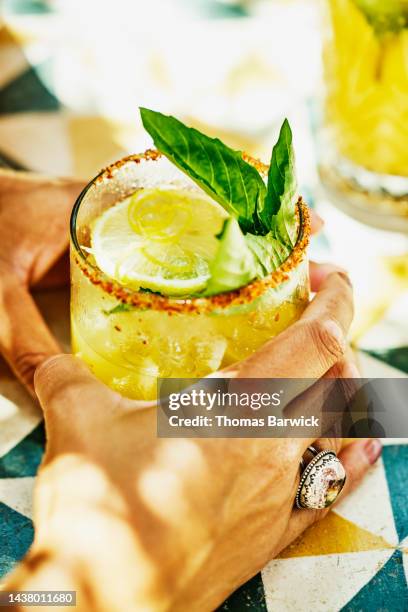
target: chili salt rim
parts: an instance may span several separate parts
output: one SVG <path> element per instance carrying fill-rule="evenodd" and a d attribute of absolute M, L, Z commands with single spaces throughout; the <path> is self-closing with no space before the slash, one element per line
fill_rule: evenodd
<path fill-rule="evenodd" d="M 139 163 L 143 160 L 148 161 L 155 161 L 162 157 L 161 152 L 147 149 L 146 153 L 130 155 L 112 164 L 106 168 L 85 187 L 78 198 L 73 209 L 70 223 L 71 239 L 76 251 L 74 258 L 76 263 L 87 278 L 95 285 L 124 304 L 141 309 L 148 308 L 152 310 L 165 311 L 169 314 L 176 313 L 205 313 L 234 306 L 249 304 L 262 295 L 269 289 L 275 288 L 289 279 L 289 273 L 297 267 L 304 258 L 306 250 L 310 240 L 310 216 L 308 206 L 300 195 L 296 204 L 296 211 L 299 222 L 299 232 L 296 244 L 287 259 L 274 271 L 269 275 L 261 279 L 257 279 L 242 288 L 207 297 L 180 298 L 162 295 L 143 290 L 135 291 L 126 288 L 104 274 L 99 268 L 88 262 L 86 257 L 78 242 L 76 234 L 76 219 L 79 208 L 88 191 L 93 185 L 112 178 L 118 169 L 130 162 Z M 268 166 L 244 153 L 243 158 L 254 166 L 260 173 L 265 175 L 268 170 Z"/>

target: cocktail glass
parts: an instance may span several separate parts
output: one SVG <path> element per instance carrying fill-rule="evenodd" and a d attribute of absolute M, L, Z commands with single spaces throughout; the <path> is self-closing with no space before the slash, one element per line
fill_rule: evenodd
<path fill-rule="evenodd" d="M 152 399 L 156 398 L 158 377 L 199 378 L 247 357 L 268 340 L 286 328 L 300 317 L 309 300 L 308 264 L 306 254 L 310 231 L 308 209 L 300 197 L 297 204 L 299 230 L 297 242 L 289 258 L 269 276 L 252 282 L 243 288 L 210 297 L 168 297 L 149 291 L 133 291 L 106 276 L 97 266 L 91 252 L 90 241 L 92 224 L 103 212 L 139 189 L 172 186 L 181 189 L 185 187 L 199 189 L 184 174 L 156 151 L 148 151 L 144 154 L 130 156 L 108 167 L 89 183 L 76 202 L 71 219 L 71 315 L 73 352 L 82 358 L 102 381 L 125 396 L 140 399 Z M 246 158 L 265 175 L 267 167 L 252 159 Z"/>

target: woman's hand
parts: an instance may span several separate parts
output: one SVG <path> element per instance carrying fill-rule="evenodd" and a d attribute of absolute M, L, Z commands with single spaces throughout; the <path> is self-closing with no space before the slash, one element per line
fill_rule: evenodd
<path fill-rule="evenodd" d="M 68 280 L 68 268 L 63 257 L 68 245 L 69 219 L 74 201 L 83 186 L 81 182 L 69 179 L 54 179 L 28 173 L 0 170 L 0 350 L 16 374 L 31 391 L 35 367 L 48 356 L 60 351 L 59 347 L 47 328 L 30 295 L 30 289 L 41 284 L 49 286 Z"/>
<path fill-rule="evenodd" d="M 35 541 L 31 551 L 11 581 L 10 588 L 41 589 L 75 589 L 78 593 L 78 610 L 119 610 L 212 609 L 325 512 L 292 509 L 299 476 L 299 461 L 310 440 L 231 439 L 227 440 L 156 439 L 156 410 L 122 398 L 94 379 L 85 366 L 70 356 L 57 356 L 47 361 L 38 371 L 35 387 L 46 415 L 47 449 L 35 492 Z M 66 269 L 55 267 L 68 246 L 68 216 L 82 185 L 74 181 L 55 180 L 4 171 L 0 175 L 0 350 L 21 380 L 32 390 L 34 367 L 60 350 L 37 310 L 28 291 L 41 282 L 66 280 Z M 312 266 L 312 282 L 318 294 L 299 322 L 260 349 L 257 354 L 227 372 L 229 376 L 254 377 L 290 377 L 353 376 L 356 370 L 346 356 L 345 337 L 352 316 L 351 291 L 345 276 L 329 267 Z M 340 452 L 348 474 L 348 490 L 354 487 L 381 450 L 375 441 L 358 441 Z M 318 445 L 339 450 L 340 440 L 319 440 Z"/>
<path fill-rule="evenodd" d="M 79 360 L 70 356 L 55 356 L 37 370 L 35 388 L 45 413 L 48 440 L 45 459 L 39 475 L 35 496 L 36 538 L 30 553 L 8 585 L 9 589 L 72 589 L 77 591 L 78 609 L 102 611 L 175 610 L 212 610 L 234 590 L 257 572 L 312 523 L 325 515 L 326 511 L 293 510 L 294 499 L 299 480 L 299 461 L 312 439 L 161 439 L 156 437 L 156 410 L 123 398 L 96 380 Z M 297 323 L 267 344 L 229 374 L 245 377 L 274 377 L 319 378 L 325 375 L 352 376 L 354 367 L 345 356 L 345 336 L 352 318 L 352 291 L 344 273 L 319 268 L 316 296 Z M 353 489 L 381 452 L 379 441 L 360 440 L 341 450 L 341 439 L 324 439 L 314 443 L 320 448 L 332 448 L 339 451 L 348 476 L 345 493 Z"/>

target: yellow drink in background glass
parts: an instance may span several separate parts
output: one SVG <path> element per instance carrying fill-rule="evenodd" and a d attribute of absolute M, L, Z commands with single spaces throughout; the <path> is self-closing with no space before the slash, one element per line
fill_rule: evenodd
<path fill-rule="evenodd" d="M 76 203 L 71 220 L 71 276 L 72 280 L 71 311 L 73 351 L 87 363 L 98 378 L 127 397 L 141 399 L 155 399 L 158 377 L 201 377 L 247 357 L 268 340 L 297 320 L 308 303 L 309 295 L 308 268 L 306 250 L 310 230 L 307 207 L 299 200 L 299 232 L 297 244 L 289 258 L 280 268 L 264 279 L 255 281 L 241 289 L 210 297 L 166 296 L 136 288 L 132 283 L 118 282 L 107 276 L 99 269 L 92 251 L 92 232 L 108 210 L 122 206 L 125 199 L 141 190 L 154 189 L 176 189 L 184 203 L 181 212 L 191 226 L 200 218 L 200 190 L 181 172 L 165 158 L 153 151 L 143 155 L 130 157 L 113 165 L 91 182 Z M 134 220 L 148 230 L 153 241 L 156 233 L 156 249 L 147 253 L 149 265 L 155 266 L 162 249 L 177 249 L 177 241 L 184 239 L 177 232 L 173 241 L 163 244 L 162 237 L 166 227 L 144 210 L 144 218 Z M 115 220 L 107 244 L 115 239 Z M 207 248 L 207 243 L 197 241 L 197 250 Z M 194 232 L 188 237 L 194 249 Z M 175 258 L 173 266 L 185 265 Z"/>
<path fill-rule="evenodd" d="M 330 24 L 324 52 L 324 64 L 327 93 L 326 102 L 326 122 L 332 131 L 335 144 L 342 155 L 365 168 L 378 173 L 408 177 L 408 0 L 328 0 Z"/>

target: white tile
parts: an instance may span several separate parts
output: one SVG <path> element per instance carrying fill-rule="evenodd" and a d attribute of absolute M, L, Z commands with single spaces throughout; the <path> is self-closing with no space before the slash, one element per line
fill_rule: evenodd
<path fill-rule="evenodd" d="M 2 502 L 28 518 L 32 519 L 32 503 L 34 480 L 33 476 L 20 478 L 0 479 L 0 502 Z"/>
<path fill-rule="evenodd" d="M 272 561 L 262 572 L 267 608 L 271 612 L 296 612 L 303 610 L 318 612 L 337 612 L 359 592 L 391 557 L 393 550 L 372 550 L 363 552 L 324 555 L 320 556 L 279 559 Z"/>
<path fill-rule="evenodd" d="M 340 502 L 335 508 L 334 512 L 362 528 L 385 539 L 388 543 L 396 546 L 398 543 L 398 536 L 396 531 L 390 499 L 384 468 L 380 458 L 374 467 L 372 467 L 369 473 L 358 488 Z"/>
<path fill-rule="evenodd" d="M 37 424 L 42 420 L 42 413 L 39 407 L 9 371 L 0 366 L 0 456 L 4 455 L 34 429 Z"/>

